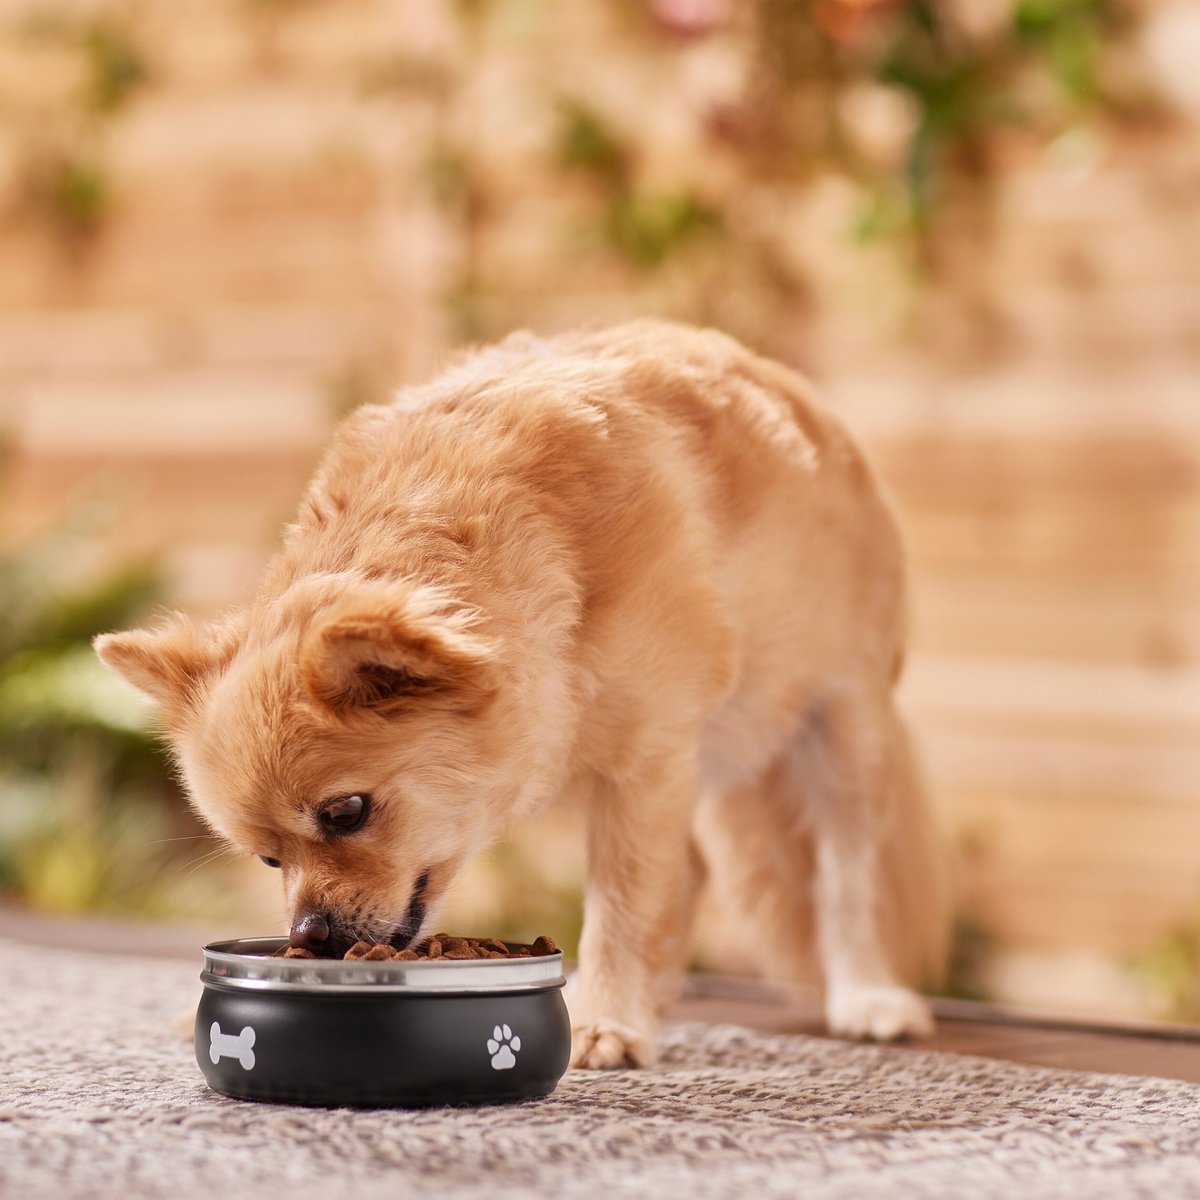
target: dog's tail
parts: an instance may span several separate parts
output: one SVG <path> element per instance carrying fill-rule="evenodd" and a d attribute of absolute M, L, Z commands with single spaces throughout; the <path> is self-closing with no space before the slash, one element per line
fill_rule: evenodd
<path fill-rule="evenodd" d="M 751 950 L 766 977 L 788 986 L 821 985 L 822 975 L 816 944 L 815 896 L 816 850 L 813 813 L 838 800 L 838 769 L 820 730 L 809 724 L 757 785 L 723 796 L 704 799 L 694 833 L 708 872 L 712 905 L 736 921 L 743 947 Z M 870 882 L 876 927 L 897 981 L 924 990 L 936 989 L 943 981 L 949 946 L 949 863 L 930 811 L 926 790 L 905 727 L 890 707 L 882 736 L 886 765 L 883 794 L 870 798 L 861 837 L 874 845 Z M 722 920 L 722 938 L 735 926 Z"/>

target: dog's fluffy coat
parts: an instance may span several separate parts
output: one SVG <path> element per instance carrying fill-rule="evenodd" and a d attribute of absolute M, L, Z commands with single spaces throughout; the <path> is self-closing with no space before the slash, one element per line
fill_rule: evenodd
<path fill-rule="evenodd" d="M 859 451 L 797 375 L 715 332 L 647 322 L 541 340 L 522 334 L 466 357 L 432 383 L 352 414 L 340 428 L 255 599 L 229 619 L 199 630 L 180 617 L 159 628 L 98 638 L 100 657 L 157 701 L 163 727 L 198 811 L 235 846 L 279 861 L 293 914 L 324 913 L 334 946 L 348 938 L 407 941 L 406 914 L 432 921 L 439 899 L 463 864 L 511 819 L 568 790 L 587 804 L 589 868 L 580 964 L 571 995 L 575 1064 L 601 1067 L 649 1061 L 656 1017 L 685 958 L 692 904 L 704 876 L 761 942 L 765 968 L 782 980 L 823 979 L 828 1022 L 836 1032 L 885 1038 L 927 1029 L 928 1008 L 905 984 L 935 976 L 945 950 L 938 867 L 921 790 L 892 697 L 904 656 L 904 561 L 895 526 Z M 347 837 L 324 836 L 313 813 L 324 799 L 358 792 L 373 797 L 367 825 Z"/>

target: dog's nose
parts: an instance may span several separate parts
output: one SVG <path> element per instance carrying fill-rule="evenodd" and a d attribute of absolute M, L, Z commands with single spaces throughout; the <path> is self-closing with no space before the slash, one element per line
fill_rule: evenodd
<path fill-rule="evenodd" d="M 316 952 L 323 948 L 330 935 L 329 921 L 325 913 L 313 912 L 304 912 L 298 916 L 290 931 L 289 942 L 291 947 L 307 949 Z"/>

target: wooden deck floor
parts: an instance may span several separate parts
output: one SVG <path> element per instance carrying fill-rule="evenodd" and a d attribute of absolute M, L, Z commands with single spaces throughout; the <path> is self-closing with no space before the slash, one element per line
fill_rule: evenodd
<path fill-rule="evenodd" d="M 1160 1077 L 1200 1083 L 1200 1028 L 1181 1026 L 1119 1026 L 1009 1011 L 982 1004 L 945 1000 L 936 1002 L 937 1028 L 934 1038 L 911 1043 L 914 1049 L 930 1049 L 1068 1069 Z M 680 1019 L 735 1024 L 771 1032 L 827 1036 L 816 1013 L 787 1006 L 755 981 L 701 976 L 691 978 L 687 992 L 673 1012 Z"/>
<path fill-rule="evenodd" d="M 966 1002 L 942 1001 L 937 1004 L 938 1026 L 935 1038 L 911 1044 L 917 1049 L 931 1049 L 1062 1068 L 1160 1077 L 1200 1082 L 1200 1027 L 1166 1026 L 1120 1027 L 1011 1012 Z M 199 946 L 225 933 L 102 918 L 53 918 L 0 904 L 0 938 L 61 948 L 199 960 Z M 685 996 L 671 1014 L 678 1019 L 734 1024 L 765 1031 L 825 1036 L 816 1013 L 783 1004 L 771 990 L 752 980 L 703 975 L 691 977 Z"/>

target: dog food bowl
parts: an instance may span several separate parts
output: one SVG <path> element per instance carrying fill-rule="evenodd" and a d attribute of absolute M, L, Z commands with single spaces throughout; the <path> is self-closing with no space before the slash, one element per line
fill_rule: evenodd
<path fill-rule="evenodd" d="M 569 1063 L 570 1023 L 561 991 L 564 982 L 561 952 L 539 957 L 451 961 L 348 961 L 273 957 L 288 946 L 284 937 L 215 942 L 204 948 L 203 992 L 196 1019 L 195 1050 L 199 1067 L 212 1089 L 235 1098 L 302 1104 L 396 1107 L 505 1103 L 550 1095 Z"/>

